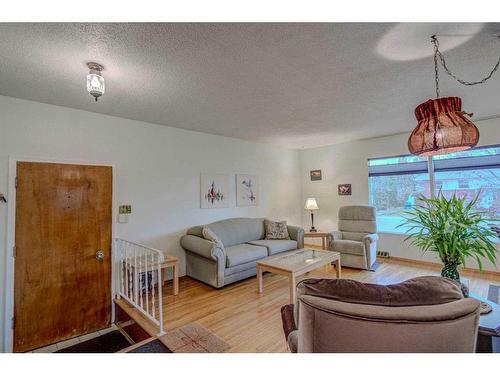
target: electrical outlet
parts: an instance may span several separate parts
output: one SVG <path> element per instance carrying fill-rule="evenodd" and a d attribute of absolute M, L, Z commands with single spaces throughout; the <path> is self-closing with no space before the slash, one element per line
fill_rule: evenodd
<path fill-rule="evenodd" d="M 377 251 L 377 256 L 383 258 L 388 258 L 390 257 L 389 252 L 383 251 Z"/>
<path fill-rule="evenodd" d="M 131 214 L 132 210 L 131 209 L 131 205 L 120 205 L 119 208 L 119 214 Z"/>

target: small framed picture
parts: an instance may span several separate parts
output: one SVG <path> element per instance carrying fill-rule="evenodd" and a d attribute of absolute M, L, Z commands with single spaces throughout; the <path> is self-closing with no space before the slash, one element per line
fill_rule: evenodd
<path fill-rule="evenodd" d="M 350 195 L 352 194 L 351 185 L 352 184 L 339 184 L 338 187 L 338 195 Z"/>
<path fill-rule="evenodd" d="M 310 171 L 310 177 L 311 181 L 318 181 L 322 180 L 322 174 L 321 170 L 314 170 Z"/>

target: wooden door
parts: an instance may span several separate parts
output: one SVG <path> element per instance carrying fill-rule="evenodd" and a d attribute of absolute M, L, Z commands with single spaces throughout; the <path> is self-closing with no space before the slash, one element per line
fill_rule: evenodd
<path fill-rule="evenodd" d="M 111 322 L 111 273 L 112 167 L 47 163 L 17 162 L 17 173 L 15 239 L 16 248 L 14 302 L 14 352 L 27 351 L 109 326 Z M 101 249 L 105 256 L 99 261 L 95 255 Z"/>

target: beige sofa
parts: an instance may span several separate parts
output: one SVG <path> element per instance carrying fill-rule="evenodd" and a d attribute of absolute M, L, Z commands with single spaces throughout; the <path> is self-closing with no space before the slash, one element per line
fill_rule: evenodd
<path fill-rule="evenodd" d="M 297 287 L 297 306 L 287 305 L 282 308 L 283 329 L 291 352 L 474 352 L 478 328 L 480 302 L 471 298 L 464 298 L 459 284 L 449 279 L 432 276 L 411 279 L 399 284 L 384 286 L 372 284 L 364 284 L 353 280 L 323 279 L 311 279 L 300 282 Z"/>
<path fill-rule="evenodd" d="M 186 275 L 218 288 L 231 283 L 256 275 L 256 262 L 269 256 L 284 252 L 303 248 L 304 238 L 304 231 L 301 227 L 288 226 L 289 240 L 265 240 L 264 218 L 232 218 L 205 225 L 213 231 L 221 241 L 221 246 L 203 238 L 202 231 L 204 226 L 198 226 L 190 228 L 180 241 L 181 246 L 186 252 Z"/>
<path fill-rule="evenodd" d="M 341 260 L 342 266 L 362 269 L 371 270 L 376 260 L 378 235 L 377 236 L 376 211 L 375 207 L 369 206 L 358 205 L 356 206 L 344 206 L 339 209 L 338 218 L 338 231 L 331 232 L 329 249 L 341 253 Z"/>

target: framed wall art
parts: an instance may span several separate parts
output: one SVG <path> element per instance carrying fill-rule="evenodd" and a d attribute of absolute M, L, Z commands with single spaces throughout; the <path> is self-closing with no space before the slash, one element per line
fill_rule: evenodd
<path fill-rule="evenodd" d="M 259 181 L 258 176 L 254 175 L 249 175 L 237 174 L 236 177 L 236 186 L 237 206 L 257 206 L 259 201 Z"/>
<path fill-rule="evenodd" d="M 339 184 L 338 187 L 338 195 L 351 195 L 352 193 L 351 184 Z"/>
<path fill-rule="evenodd" d="M 229 175 L 223 174 L 201 174 L 201 192 L 200 196 L 201 202 L 201 208 L 224 208 L 229 206 Z"/>
<path fill-rule="evenodd" d="M 313 181 L 318 181 L 322 180 L 322 171 L 320 170 L 311 170 L 310 173 L 310 180 Z"/>

